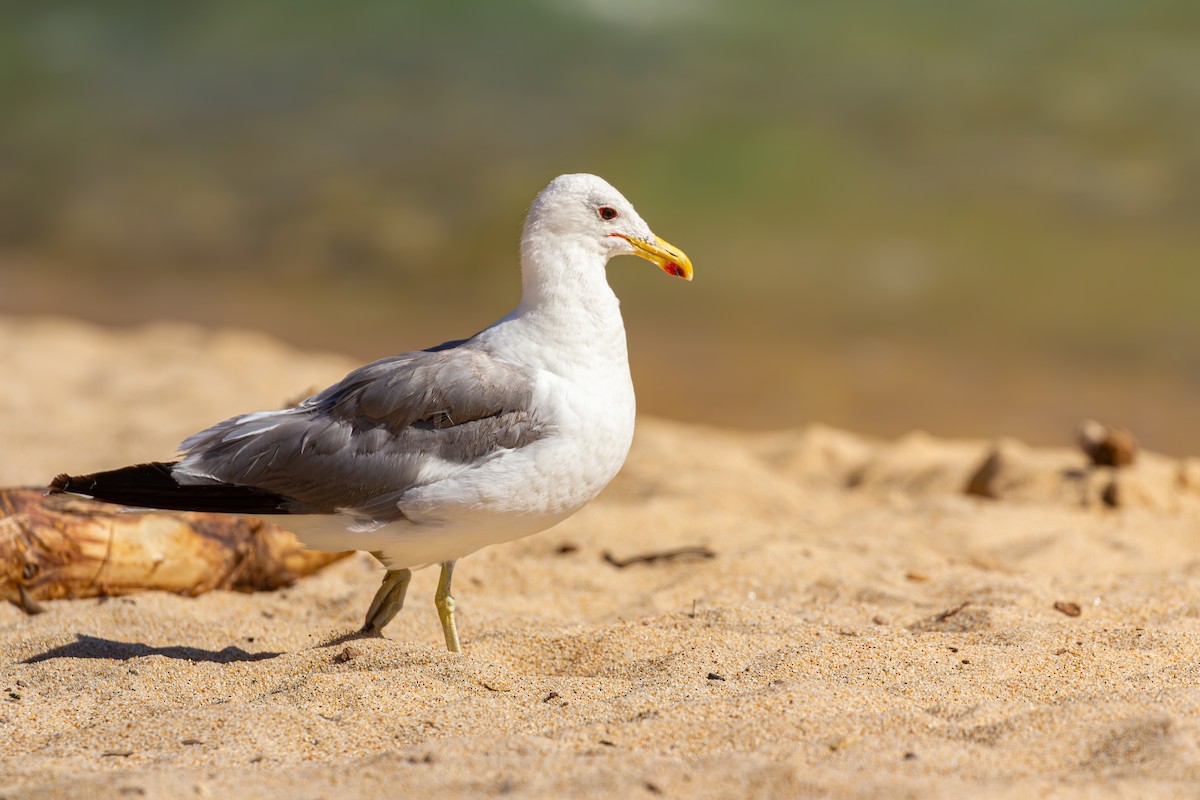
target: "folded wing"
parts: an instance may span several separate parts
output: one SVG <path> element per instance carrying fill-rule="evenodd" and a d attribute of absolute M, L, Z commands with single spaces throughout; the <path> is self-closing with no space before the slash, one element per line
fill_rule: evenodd
<path fill-rule="evenodd" d="M 228 419 L 185 440 L 180 462 L 140 466 L 94 475 L 56 478 L 55 488 L 126 504 L 162 508 L 198 508 L 244 513 L 330 513 L 370 508 L 373 514 L 401 516 L 396 504 L 407 490 L 469 469 L 504 451 L 529 445 L 545 432 L 532 407 L 533 377 L 527 369 L 495 357 L 467 341 L 372 362 L 291 409 L 247 414 Z"/>

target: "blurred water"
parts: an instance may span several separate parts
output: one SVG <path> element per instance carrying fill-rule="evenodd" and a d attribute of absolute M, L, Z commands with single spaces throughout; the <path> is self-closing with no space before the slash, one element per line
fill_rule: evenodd
<path fill-rule="evenodd" d="M 458 336 L 505 312 L 516 300 L 515 247 L 521 216 L 534 193 L 558 172 L 585 170 L 605 175 L 631 198 L 658 232 L 692 255 L 698 279 L 688 287 L 629 262 L 610 268 L 626 310 L 643 410 L 748 427 L 780 427 L 814 419 L 889 435 L 917 426 L 947 434 L 1009 434 L 1065 442 L 1076 419 L 1091 415 L 1132 426 L 1152 447 L 1200 453 L 1200 430 L 1190 414 L 1200 394 L 1200 8 L 1193 2 L 869 0 L 842 3 L 565 1 L 512 3 L 218 2 L 8 3 L 0 41 L 0 312 L 69 313 L 116 324 L 167 317 L 266 329 L 297 342 L 374 356 Z"/>

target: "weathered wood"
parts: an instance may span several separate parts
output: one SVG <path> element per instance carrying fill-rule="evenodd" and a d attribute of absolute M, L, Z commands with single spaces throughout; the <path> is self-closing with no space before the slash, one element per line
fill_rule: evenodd
<path fill-rule="evenodd" d="M 122 595 L 145 590 L 158 590 L 193 596 L 215 589 L 229 589 L 246 592 L 281 588 L 349 554 L 308 551 L 289 532 L 272 523 L 248 517 L 220 514 L 138 511 L 67 495 L 46 495 L 41 488 L 0 489 L 0 596 L 35 614 L 40 600 Z"/>

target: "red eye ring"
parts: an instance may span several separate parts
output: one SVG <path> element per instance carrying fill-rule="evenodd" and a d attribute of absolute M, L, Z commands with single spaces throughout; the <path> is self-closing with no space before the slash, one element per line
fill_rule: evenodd
<path fill-rule="evenodd" d="M 615 219 L 618 215 L 616 210 L 608 206 L 601 206 L 598 210 L 599 215 L 603 220 L 608 221 Z"/>

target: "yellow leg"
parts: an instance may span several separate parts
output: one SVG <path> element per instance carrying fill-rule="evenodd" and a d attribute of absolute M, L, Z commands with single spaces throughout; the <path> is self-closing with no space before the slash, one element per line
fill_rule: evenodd
<path fill-rule="evenodd" d="M 389 570 L 386 573 L 380 587 L 372 601 L 367 613 L 362 633 L 381 633 L 382 629 L 391 621 L 402 608 L 412 573 L 409 569 Z"/>
<path fill-rule="evenodd" d="M 461 652 L 461 648 L 454 615 L 456 603 L 450 593 L 452 574 L 455 561 L 442 562 L 435 602 L 445 637 L 448 650 L 452 652 Z"/>

